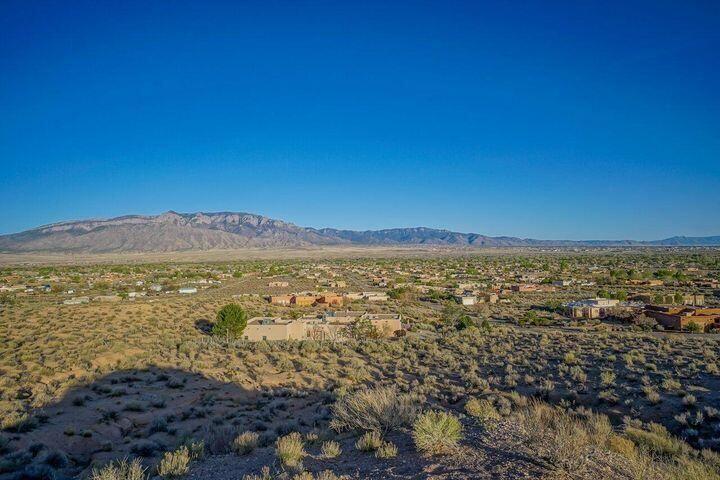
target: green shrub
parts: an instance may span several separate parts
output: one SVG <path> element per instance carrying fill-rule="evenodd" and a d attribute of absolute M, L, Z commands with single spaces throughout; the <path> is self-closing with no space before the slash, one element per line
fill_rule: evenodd
<path fill-rule="evenodd" d="M 449 413 L 437 411 L 429 411 L 419 416 L 415 422 L 413 428 L 413 439 L 418 450 L 424 453 L 431 454 L 442 454 L 449 453 L 455 449 L 462 438 L 462 426 L 458 419 L 453 415 Z"/>
<path fill-rule="evenodd" d="M 475 325 L 472 319 L 467 315 L 462 315 L 457 321 L 455 326 L 457 330 L 464 330 Z"/>
<path fill-rule="evenodd" d="M 700 325 L 696 323 L 691 321 L 691 322 L 687 324 L 686 329 L 688 332 L 695 333 L 702 333 L 703 329 Z"/>

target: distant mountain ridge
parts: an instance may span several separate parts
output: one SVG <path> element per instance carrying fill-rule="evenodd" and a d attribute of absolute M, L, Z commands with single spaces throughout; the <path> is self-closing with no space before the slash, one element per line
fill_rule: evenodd
<path fill-rule="evenodd" d="M 702 237 L 686 237 L 678 236 L 656 241 L 594 241 L 540 240 L 501 236 L 492 237 L 474 233 L 463 233 L 423 227 L 360 231 L 302 227 L 286 222 L 254 214 L 240 212 L 180 213 L 170 211 L 156 216 L 129 215 L 114 218 L 59 222 L 14 234 L 0 235 L 0 252 L 93 253 L 168 252 L 178 251 L 259 248 L 303 247 L 337 245 L 378 246 L 428 245 L 470 247 L 567 246 L 720 246 L 720 236 Z"/>

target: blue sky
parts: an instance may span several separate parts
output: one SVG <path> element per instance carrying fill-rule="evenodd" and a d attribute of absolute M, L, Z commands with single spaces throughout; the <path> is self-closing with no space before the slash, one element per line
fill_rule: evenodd
<path fill-rule="evenodd" d="M 32 2 L 0 1 L 0 233 L 9 233 L 60 220 L 180 211 L 248 211 L 308 226 L 368 229 L 422 225 L 469 232 L 551 239 L 654 239 L 674 235 L 720 235 L 720 2 L 634 1 L 505 2 L 277 1 Z"/>

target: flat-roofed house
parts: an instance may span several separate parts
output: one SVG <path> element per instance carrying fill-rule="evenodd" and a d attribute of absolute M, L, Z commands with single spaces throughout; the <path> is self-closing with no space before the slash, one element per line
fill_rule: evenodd
<path fill-rule="evenodd" d="M 348 325 L 355 323 L 367 313 L 363 311 L 354 311 L 346 310 L 344 311 L 329 311 L 324 314 L 324 318 L 327 322 L 332 323 Z"/>
<path fill-rule="evenodd" d="M 683 294 L 683 304 L 693 306 L 702 306 L 705 304 L 705 300 L 704 295 L 700 294 Z"/>
<path fill-rule="evenodd" d="M 290 303 L 299 306 L 312 306 L 316 302 L 317 298 L 315 295 L 294 295 Z"/>
<path fill-rule="evenodd" d="M 579 318 L 592 319 L 603 318 L 612 313 L 612 309 L 616 307 L 620 304 L 620 301 L 615 299 L 595 298 L 593 299 L 588 299 L 571 302 L 565 305 L 566 310 L 566 314 L 570 317 L 575 319 Z"/>
<path fill-rule="evenodd" d="M 382 334 L 387 337 L 393 336 L 396 331 L 402 330 L 401 315 L 397 314 L 367 314 L 362 317 L 368 319 L 373 326 Z"/>
<path fill-rule="evenodd" d="M 305 327 L 303 323 L 299 321 L 290 319 L 283 319 L 279 317 L 254 317 L 248 321 L 247 325 L 243 333 L 243 339 L 250 341 L 261 341 L 266 340 L 270 341 L 283 340 L 299 340 L 305 338 Z"/>
<path fill-rule="evenodd" d="M 706 308 L 690 306 L 654 305 L 646 305 L 644 312 L 645 315 L 655 319 L 666 328 L 670 328 L 678 330 L 686 330 L 690 324 L 697 324 L 703 331 L 712 325 L 716 325 L 720 326 L 720 308 Z"/>
<path fill-rule="evenodd" d="M 515 284 L 511 286 L 511 290 L 514 292 L 529 292 L 536 291 L 538 290 L 538 286 L 534 284 Z"/>
<path fill-rule="evenodd" d="M 476 304 L 477 302 L 477 298 L 475 295 L 467 294 L 461 294 L 463 295 L 458 295 L 454 296 L 455 300 L 462 305 L 467 306 L 471 306 Z"/>
<path fill-rule="evenodd" d="M 363 298 L 363 293 L 361 292 L 350 292 L 343 294 L 343 296 L 347 301 L 352 301 L 359 300 Z"/>
<path fill-rule="evenodd" d="M 323 293 L 318 297 L 317 302 L 323 304 L 341 306 L 343 303 L 343 296 L 333 293 Z"/>
<path fill-rule="evenodd" d="M 271 304 L 280 305 L 291 305 L 293 296 L 291 295 L 273 295 L 269 297 L 270 301 Z"/>
<path fill-rule="evenodd" d="M 483 295 L 483 297 L 484 301 L 488 303 L 494 304 L 498 302 L 499 298 L 498 294 L 493 292 Z"/>
<path fill-rule="evenodd" d="M 363 298 L 371 302 L 384 302 L 388 300 L 388 296 L 386 293 L 380 292 L 363 292 Z"/>
<path fill-rule="evenodd" d="M 327 312 L 321 315 L 307 315 L 297 319 L 284 319 L 280 317 L 255 317 L 250 319 L 243 333 L 243 339 L 254 342 L 263 341 L 302 340 L 306 339 L 323 340 L 342 340 L 351 326 L 361 320 L 367 320 L 384 336 L 389 337 L 393 336 L 397 330 L 402 330 L 401 315 L 397 314 L 369 314 L 365 312 L 343 311 Z"/>

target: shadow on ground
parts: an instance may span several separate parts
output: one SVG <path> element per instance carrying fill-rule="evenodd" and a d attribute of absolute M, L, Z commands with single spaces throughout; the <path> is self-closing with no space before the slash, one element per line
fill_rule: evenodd
<path fill-rule="evenodd" d="M 272 443 L 277 435 L 296 430 L 308 431 L 328 421 L 332 396 L 324 392 L 289 389 L 248 390 L 232 383 L 227 383 L 186 371 L 163 368 L 149 368 L 144 370 L 116 371 L 89 384 L 75 387 L 57 402 L 31 412 L 25 421 L 0 434 L 0 478 L 69 478 L 88 473 L 91 468 L 121 457 L 142 457 L 149 467 L 157 462 L 164 451 L 173 449 L 189 439 L 204 440 L 208 454 L 226 453 L 230 441 L 240 432 L 250 430 L 259 432 L 263 443 Z"/>
<path fill-rule="evenodd" d="M 214 323 L 206 319 L 199 319 L 195 321 L 195 328 L 199 331 L 204 334 L 209 335 L 211 334 Z"/>
<path fill-rule="evenodd" d="M 29 413 L 29 418 L 10 431 L 0 432 L 0 479 L 56 479 L 88 477 L 94 467 L 100 467 L 116 459 L 140 457 L 151 475 L 163 454 L 189 441 L 204 440 L 206 457 L 193 465 L 188 479 L 208 480 L 232 478 L 242 479 L 245 474 L 258 473 L 266 465 L 276 472 L 281 470 L 274 453 L 274 443 L 277 437 L 295 431 L 318 434 L 306 441 L 305 469 L 315 472 L 327 470 L 359 479 L 414 478 L 456 479 L 473 478 L 521 478 L 530 473 L 542 474 L 541 469 L 532 459 L 512 451 L 511 442 L 498 436 L 491 440 L 466 418 L 466 441 L 457 455 L 441 458 L 425 458 L 418 454 L 408 431 L 391 433 L 387 438 L 398 446 L 398 457 L 391 459 L 378 459 L 355 448 L 358 433 L 334 434 L 328 427 L 334 395 L 326 391 L 288 388 L 249 389 L 194 373 L 175 369 L 152 367 L 147 369 L 118 371 L 102 377 L 89 384 L 75 387 L 57 402 Z M 239 456 L 230 451 L 231 442 L 238 434 L 250 430 L 260 434 L 259 448 L 249 455 Z M 326 459 L 320 454 L 322 441 L 331 438 L 341 444 L 343 452 L 338 458 Z"/>

